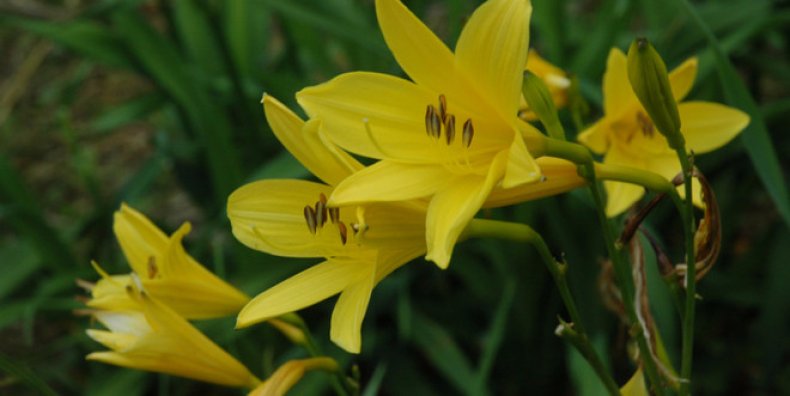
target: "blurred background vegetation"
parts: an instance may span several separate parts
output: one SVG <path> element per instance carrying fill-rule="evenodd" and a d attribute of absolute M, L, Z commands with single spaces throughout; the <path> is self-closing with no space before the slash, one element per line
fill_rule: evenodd
<path fill-rule="evenodd" d="M 113 274 L 129 271 L 111 232 L 112 213 L 124 201 L 141 210 L 168 233 L 187 220 L 195 225 L 186 246 L 202 263 L 252 295 L 313 263 L 308 260 L 285 260 L 246 249 L 232 238 L 224 210 L 227 195 L 242 183 L 261 178 L 311 177 L 278 143 L 266 125 L 258 100 L 265 91 L 295 108 L 294 92 L 352 69 L 402 74 L 378 32 L 372 0 L 62 0 L 0 0 L 0 372 L 0 394 L 166 395 L 240 393 L 163 375 L 143 373 L 84 361 L 85 354 L 102 348 L 84 335 L 90 319 L 73 314 L 82 307 L 74 279 L 96 280 L 88 260 L 95 259 Z M 724 226 L 722 254 L 716 267 L 700 285 L 695 355 L 695 388 L 698 395 L 790 395 L 790 234 L 790 211 L 783 172 L 790 163 L 790 61 L 790 8 L 787 1 L 731 0 L 692 2 L 700 21 L 676 0 L 535 0 L 531 43 L 545 58 L 577 75 L 591 110 L 586 123 L 600 115 L 602 74 L 609 47 L 625 48 L 636 35 L 649 36 L 672 68 L 689 56 L 700 56 L 702 66 L 691 98 L 725 102 L 751 113 L 752 126 L 726 148 L 696 159 L 718 193 Z M 349 365 L 358 364 L 365 394 L 508 394 L 597 395 L 601 388 L 580 357 L 553 335 L 562 306 L 549 276 L 529 246 L 487 240 L 463 242 L 447 272 L 419 260 L 394 274 L 375 290 L 363 332 L 363 354 L 351 357 L 327 342 L 331 301 L 303 311 L 324 349 Z M 602 306 L 596 284 L 604 249 L 586 190 L 482 214 L 529 223 L 543 233 L 553 251 L 569 260 L 572 286 L 596 343 L 608 357 L 620 383 L 630 375 L 624 330 Z M 199 327 L 261 376 L 301 352 L 265 325 L 233 332 L 233 318 L 198 323 Z M 405 3 L 451 46 L 478 0 L 414 0 Z M 679 325 L 663 284 L 653 277 L 650 284 L 654 310 L 672 358 L 678 361 Z M 650 225 L 676 259 L 681 253 L 680 225 L 669 204 L 650 217 Z M 326 377 L 311 373 L 293 394 L 328 392 Z M 709 28 L 717 40 L 703 34 Z"/>

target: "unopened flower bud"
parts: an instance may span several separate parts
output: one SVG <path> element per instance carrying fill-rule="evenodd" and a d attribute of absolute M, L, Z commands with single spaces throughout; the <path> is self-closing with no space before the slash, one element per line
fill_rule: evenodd
<path fill-rule="evenodd" d="M 545 83 L 541 78 L 529 71 L 525 71 L 522 86 L 522 93 L 531 111 L 539 118 L 541 122 L 546 128 L 550 136 L 560 139 L 565 140 L 564 131 L 558 117 L 553 98 L 548 88 Z"/>
<path fill-rule="evenodd" d="M 628 76 L 634 92 L 657 128 L 666 138 L 670 147 L 676 150 L 684 148 L 685 142 L 680 130 L 681 125 L 677 105 L 671 89 L 665 64 L 652 45 L 644 38 L 638 38 L 631 45 L 628 52 Z"/>

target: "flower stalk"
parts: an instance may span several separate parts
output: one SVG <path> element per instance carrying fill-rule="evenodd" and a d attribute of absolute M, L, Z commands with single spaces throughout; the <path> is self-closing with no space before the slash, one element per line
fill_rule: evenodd
<path fill-rule="evenodd" d="M 474 219 L 466 228 L 461 238 L 478 237 L 491 237 L 526 242 L 534 246 L 552 276 L 573 323 L 561 322 L 560 326 L 567 330 L 557 334 L 566 339 L 577 349 L 593 368 L 611 395 L 620 395 L 618 387 L 590 342 L 568 285 L 566 276 L 567 264 L 556 260 L 551 253 L 543 238 L 533 229 L 527 225 L 502 221 L 482 219 Z"/>

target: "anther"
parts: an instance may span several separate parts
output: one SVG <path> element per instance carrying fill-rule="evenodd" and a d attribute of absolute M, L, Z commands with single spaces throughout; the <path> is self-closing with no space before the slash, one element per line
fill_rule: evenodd
<path fill-rule="evenodd" d="M 307 205 L 304 209 L 304 215 L 309 230 L 312 234 L 316 234 L 317 228 L 316 213 L 312 206 Z"/>
<path fill-rule="evenodd" d="M 455 134 L 455 115 L 450 114 L 445 121 L 444 125 L 446 134 L 446 142 L 448 146 L 452 144 L 454 140 Z"/>
<path fill-rule="evenodd" d="M 439 115 L 442 122 L 445 122 L 447 118 L 448 113 L 447 112 L 447 105 L 446 98 L 444 94 L 440 94 L 439 97 Z"/>
<path fill-rule="evenodd" d="M 333 224 L 338 222 L 339 220 L 340 212 L 339 214 L 340 208 L 338 207 L 334 207 L 332 208 L 328 208 L 328 212 L 330 220 Z"/>
<path fill-rule="evenodd" d="M 636 116 L 639 126 L 643 133 L 647 137 L 652 137 L 655 130 L 654 125 L 651 119 L 642 112 L 637 112 Z"/>
<path fill-rule="evenodd" d="M 318 228 L 323 227 L 327 220 L 327 210 L 326 206 L 325 201 L 318 200 L 315 205 L 316 224 Z"/>
<path fill-rule="evenodd" d="M 341 220 L 338 224 L 337 222 L 342 245 L 345 245 L 347 241 L 347 229 L 345 225 Z"/>
<path fill-rule="evenodd" d="M 467 119 L 463 125 L 462 140 L 464 145 L 468 148 L 471 144 L 473 139 L 474 133 L 474 128 L 471 119 Z"/>
<path fill-rule="evenodd" d="M 432 105 L 428 105 L 426 109 L 425 120 L 425 126 L 426 132 L 429 137 L 433 137 L 434 135 L 432 129 L 433 131 L 433 119 L 435 115 L 435 109 Z"/>
<path fill-rule="evenodd" d="M 154 256 L 149 256 L 149 259 L 147 265 L 147 274 L 149 279 L 154 279 L 158 273 L 158 268 L 156 264 L 156 260 Z"/>
<path fill-rule="evenodd" d="M 327 201 L 327 199 L 324 193 L 320 193 L 319 196 L 319 201 L 325 205 L 326 205 Z"/>

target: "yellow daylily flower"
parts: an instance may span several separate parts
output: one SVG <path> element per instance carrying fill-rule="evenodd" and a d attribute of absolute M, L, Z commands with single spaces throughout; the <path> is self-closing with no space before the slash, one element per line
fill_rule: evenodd
<path fill-rule="evenodd" d="M 95 352 L 88 355 L 87 359 L 134 369 L 164 373 L 227 386 L 254 388 L 261 382 L 249 370 L 190 324 L 170 308 L 154 299 L 136 286 L 130 285 L 124 289 L 129 295 L 130 310 L 112 311 L 96 311 L 92 315 L 109 330 L 87 329 L 87 335 L 107 347 L 109 351 Z"/>
<path fill-rule="evenodd" d="M 327 184 L 298 180 L 264 180 L 243 185 L 229 196 L 227 210 L 235 237 L 249 247 L 272 254 L 289 257 L 325 257 L 325 261 L 286 280 L 255 297 L 239 314 L 236 326 L 244 327 L 309 306 L 340 293 L 332 317 L 330 335 L 333 341 L 350 352 L 359 353 L 361 346 L 361 326 L 373 287 L 391 272 L 425 252 L 424 231 L 426 203 L 416 202 L 330 208 L 326 207 L 326 198 L 332 194 L 334 185 L 363 167 L 353 157 L 331 145 L 319 132 L 316 120 L 306 123 L 275 99 L 268 95 L 263 98 L 264 111 L 272 130 L 288 150 L 303 164 Z"/>
<path fill-rule="evenodd" d="M 224 316 L 238 312 L 249 300 L 248 296 L 215 275 L 201 265 L 184 250 L 181 240 L 191 229 L 190 223 L 185 223 L 169 238 L 147 218 L 141 213 L 123 203 L 121 209 L 114 214 L 114 231 L 131 268 L 141 281 L 143 286 L 148 293 L 188 319 L 200 319 Z M 128 274 L 119 276 L 104 276 L 92 290 L 93 298 L 88 302 L 88 306 L 99 309 L 116 310 L 124 307 L 129 301 L 123 289 L 130 281 Z M 112 283 L 124 285 L 119 288 Z"/>
<path fill-rule="evenodd" d="M 305 122 L 268 94 L 263 100 L 266 117 L 276 136 L 295 157 L 327 184 L 298 180 L 267 180 L 250 183 L 238 189 L 229 196 L 227 210 L 235 237 L 244 244 L 256 250 L 287 257 L 324 257 L 325 261 L 286 280 L 255 297 L 240 313 L 237 319 L 237 327 L 244 327 L 309 306 L 339 293 L 331 321 L 331 339 L 347 351 L 358 353 L 361 347 L 361 326 L 373 287 L 394 270 L 425 253 L 425 225 L 428 203 L 423 200 L 328 208 L 325 201 L 336 189 L 332 187 L 364 167 L 359 162 L 333 145 L 323 134 L 318 120 Z M 559 160 L 546 160 L 545 165 L 549 171 L 544 182 L 507 189 L 496 189 L 491 196 L 491 206 L 506 205 L 566 191 L 584 182 L 575 174 L 575 165 Z"/>
<path fill-rule="evenodd" d="M 403 201 L 430 197 L 426 223 L 427 258 L 446 269 L 453 247 L 465 225 L 472 219 L 496 185 L 509 188 L 540 180 L 542 171 L 530 152 L 542 150 L 545 136 L 518 117 L 523 73 L 527 60 L 531 6 L 529 0 L 490 0 L 475 10 L 461 33 L 453 53 L 414 15 L 399 0 L 376 0 L 376 8 L 379 24 L 386 42 L 396 59 L 411 81 L 383 74 L 362 72 L 346 73 L 322 85 L 306 88 L 297 94 L 297 100 L 311 117 L 320 120 L 321 126 L 335 143 L 347 150 L 381 161 L 352 175 L 339 184 L 329 199 L 330 207 L 373 202 Z"/>
<path fill-rule="evenodd" d="M 658 132 L 631 88 L 627 73 L 627 58 L 623 52 L 615 48 L 610 51 L 603 80 L 604 108 L 604 117 L 579 135 L 579 140 L 597 153 L 605 154 L 604 163 L 608 164 L 629 166 L 652 171 L 670 179 L 680 172 L 680 165 L 675 152 L 670 149 L 665 138 Z M 680 102 L 691 90 L 697 71 L 697 58 L 690 58 L 668 74 L 671 88 L 678 105 L 681 127 L 686 143 L 687 150 L 699 154 L 719 148 L 734 138 L 749 122 L 748 115 L 737 109 L 715 103 L 699 101 Z M 608 197 L 606 212 L 608 216 L 614 216 L 624 211 L 642 197 L 644 189 L 640 186 L 618 182 L 604 182 Z M 699 183 L 694 183 L 694 200 L 699 199 Z"/>
<path fill-rule="evenodd" d="M 247 395 L 250 396 L 279 396 L 284 395 L 303 377 L 306 372 L 315 370 L 336 371 L 338 367 L 335 360 L 327 357 L 312 358 L 288 361 L 277 369 L 273 374 Z"/>
<path fill-rule="evenodd" d="M 567 104 L 567 91 L 571 84 L 571 81 L 565 71 L 547 61 L 538 54 L 537 51 L 530 49 L 528 55 L 526 69 L 534 74 L 541 79 L 547 86 L 556 107 L 561 108 Z M 534 113 L 530 111 L 527 103 L 522 96 L 520 104 L 519 116 L 525 120 L 532 121 L 537 119 Z"/>

